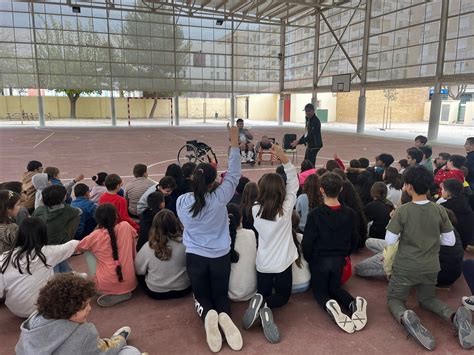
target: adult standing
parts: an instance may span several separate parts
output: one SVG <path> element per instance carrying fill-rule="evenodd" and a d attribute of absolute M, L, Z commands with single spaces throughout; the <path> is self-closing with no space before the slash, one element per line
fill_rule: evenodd
<path fill-rule="evenodd" d="M 323 146 L 321 132 L 321 123 L 315 113 L 315 109 L 313 104 L 307 104 L 304 109 L 306 117 L 305 134 L 298 140 L 293 141 L 291 144 L 292 147 L 295 147 L 300 144 L 306 144 L 306 150 L 304 159 L 311 161 L 312 164 L 315 165 L 317 155 L 319 151 Z"/>
<path fill-rule="evenodd" d="M 471 137 L 467 138 L 464 146 L 467 154 L 466 156 L 466 160 L 465 165 L 468 169 L 468 174 L 466 178 L 466 180 L 469 184 L 472 190 L 473 189 L 474 191 L 474 137 Z"/>

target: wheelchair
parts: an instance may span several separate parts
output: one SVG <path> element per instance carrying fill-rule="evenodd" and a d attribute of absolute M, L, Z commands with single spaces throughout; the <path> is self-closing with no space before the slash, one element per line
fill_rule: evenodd
<path fill-rule="evenodd" d="M 203 163 L 218 163 L 216 155 L 210 146 L 203 142 L 199 142 L 196 140 L 186 141 L 186 144 L 181 147 L 178 152 L 177 159 L 180 166 L 188 162 L 191 162 L 196 164 Z"/>

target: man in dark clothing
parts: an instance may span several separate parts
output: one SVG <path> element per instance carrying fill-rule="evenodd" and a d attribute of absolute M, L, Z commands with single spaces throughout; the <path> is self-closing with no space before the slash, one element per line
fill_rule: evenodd
<path fill-rule="evenodd" d="M 321 123 L 315 114 L 315 109 L 313 104 L 307 104 L 304 109 L 306 117 L 306 121 L 305 134 L 298 140 L 293 141 L 291 144 L 294 148 L 295 147 L 300 144 L 304 144 L 307 146 L 304 159 L 311 161 L 314 166 L 315 164 L 317 155 L 319 151 L 323 146 L 321 134 Z"/>
<path fill-rule="evenodd" d="M 474 190 L 474 137 L 471 137 L 467 138 L 464 146 L 467 154 L 466 159 L 465 166 L 468 168 L 469 172 L 466 178 L 466 180 L 469 184 L 472 190 Z"/>

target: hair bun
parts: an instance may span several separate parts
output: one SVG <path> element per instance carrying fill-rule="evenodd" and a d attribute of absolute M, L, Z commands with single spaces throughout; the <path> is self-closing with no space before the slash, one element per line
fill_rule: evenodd
<path fill-rule="evenodd" d="M 98 179 L 97 175 L 93 175 L 95 176 L 92 176 L 92 180 L 95 181 Z"/>

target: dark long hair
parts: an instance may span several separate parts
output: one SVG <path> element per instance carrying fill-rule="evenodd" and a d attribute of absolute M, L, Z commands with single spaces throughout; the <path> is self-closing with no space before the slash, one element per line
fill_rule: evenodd
<path fill-rule="evenodd" d="M 252 206 L 253 206 L 257 198 L 258 192 L 258 186 L 255 182 L 250 182 L 245 185 L 243 192 L 240 206 L 241 210 L 241 215 L 246 218 L 249 222 L 253 224 Z"/>
<path fill-rule="evenodd" d="M 239 260 L 239 253 L 235 249 L 235 244 L 237 233 L 237 228 L 239 227 L 241 220 L 241 215 L 239 206 L 232 203 L 227 205 L 227 208 L 229 220 L 229 230 L 231 241 L 231 248 L 230 253 L 231 263 L 237 263 Z"/>
<path fill-rule="evenodd" d="M 204 207 L 206 202 L 205 197 L 208 192 L 208 186 L 214 182 L 217 176 L 217 171 L 211 164 L 207 163 L 200 163 L 196 168 L 193 174 L 192 181 L 192 187 L 195 201 L 190 209 L 193 218 L 197 216 L 201 211 Z"/>
<path fill-rule="evenodd" d="M 5 273 L 10 263 L 18 270 L 20 274 L 25 273 L 20 264 L 24 264 L 23 257 L 26 259 L 26 266 L 25 271 L 31 275 L 30 266 L 31 261 L 37 256 L 46 267 L 51 267 L 47 263 L 46 257 L 41 250 L 48 243 L 47 232 L 47 227 L 44 221 L 37 217 L 29 217 L 22 222 L 19 228 L 18 235 L 11 250 L 8 253 L 0 269 L 0 273 Z"/>
<path fill-rule="evenodd" d="M 113 204 L 104 204 L 97 207 L 95 214 L 95 218 L 99 227 L 106 229 L 109 235 L 112 249 L 112 255 L 114 260 L 116 264 L 116 272 L 119 282 L 123 282 L 122 266 L 119 261 L 119 257 L 118 250 L 117 240 L 114 229 L 117 221 L 117 210 Z"/>
<path fill-rule="evenodd" d="M 387 195 L 388 191 L 387 187 L 384 182 L 378 181 L 373 184 L 371 188 L 371 195 L 374 199 L 382 202 L 393 210 L 395 208 L 392 202 L 387 199 Z"/>
<path fill-rule="evenodd" d="M 317 174 L 312 174 L 307 177 L 303 186 L 303 192 L 307 194 L 309 206 L 309 209 L 312 209 L 321 205 L 322 203 L 322 198 L 320 190 L 320 178 Z"/>
<path fill-rule="evenodd" d="M 149 233 L 149 245 L 154 251 L 157 258 L 163 261 L 169 260 L 172 256 L 172 250 L 170 246 L 168 246 L 168 241 L 172 240 L 177 242 L 181 242 L 182 233 L 182 229 L 180 224 L 173 212 L 167 209 L 163 209 L 155 215 Z"/>
<path fill-rule="evenodd" d="M 10 218 L 8 214 L 8 209 L 14 209 L 14 208 L 16 204 L 20 199 L 20 195 L 15 192 L 8 190 L 0 190 L 0 223 L 2 224 L 6 224 L 10 223 Z"/>
<path fill-rule="evenodd" d="M 298 268 L 302 268 L 302 261 L 301 248 L 300 243 L 297 237 L 297 232 L 300 222 L 300 218 L 297 212 L 293 210 L 292 217 L 292 236 L 293 240 L 298 252 L 298 257 L 295 261 L 295 265 L 296 264 Z"/>
<path fill-rule="evenodd" d="M 256 200 L 260 206 L 257 215 L 263 219 L 274 221 L 278 215 L 282 215 L 283 211 L 282 209 L 284 200 L 286 196 L 286 190 L 283 178 L 279 174 L 273 173 L 267 173 L 261 177 L 258 183 L 259 192 Z"/>
<path fill-rule="evenodd" d="M 165 174 L 165 176 L 169 176 L 173 178 L 175 180 L 178 190 L 181 190 L 184 180 L 184 176 L 182 170 L 182 169 L 179 165 L 175 164 L 169 164 L 167 168 Z"/>
<path fill-rule="evenodd" d="M 362 247 L 365 245 L 365 241 L 367 237 L 367 219 L 364 212 L 362 202 L 360 197 L 356 191 L 354 187 L 350 181 L 346 180 L 343 184 L 342 190 L 339 195 L 338 198 L 340 202 L 346 205 L 354 210 L 356 214 L 358 223 L 357 228 L 360 238 L 358 243 L 358 247 Z"/>
<path fill-rule="evenodd" d="M 393 167 L 386 167 L 384 171 L 384 178 L 383 180 L 386 185 L 391 184 L 391 187 L 397 190 L 401 190 L 403 187 L 403 182 L 402 177 L 399 173 L 397 169 Z"/>

